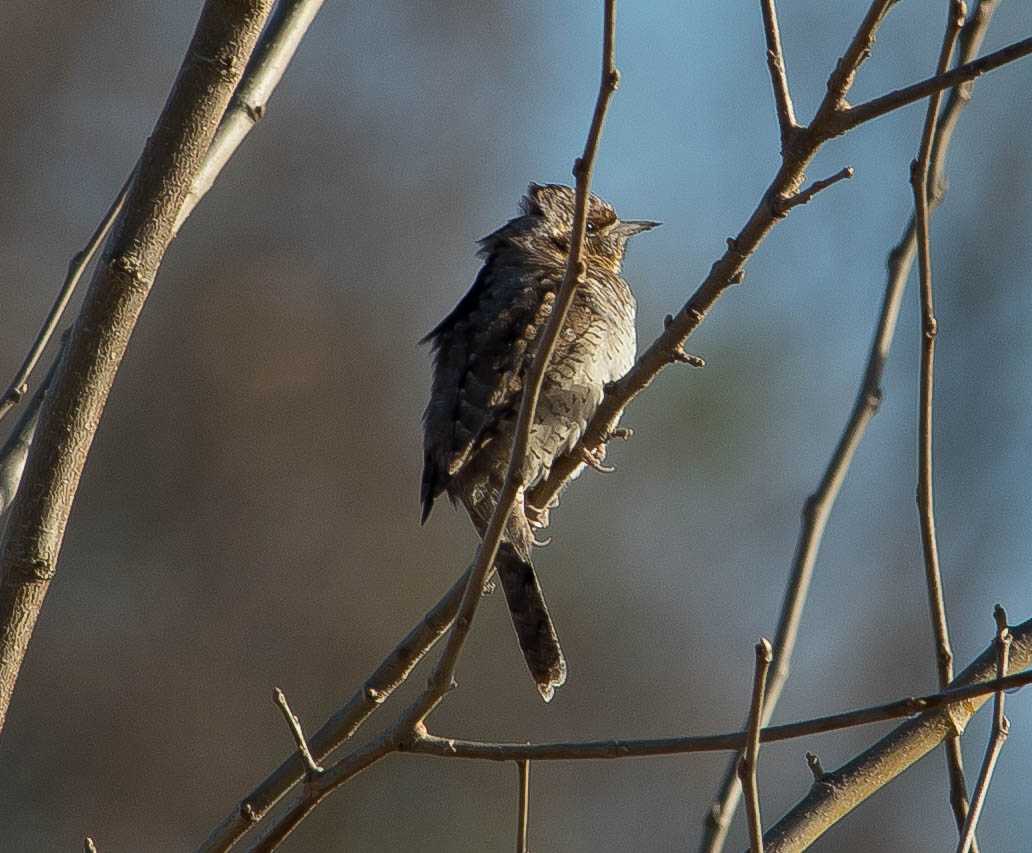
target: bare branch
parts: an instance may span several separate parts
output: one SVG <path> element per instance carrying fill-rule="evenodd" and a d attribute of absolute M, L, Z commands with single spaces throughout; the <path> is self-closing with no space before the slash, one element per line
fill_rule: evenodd
<path fill-rule="evenodd" d="M 1009 732 L 1009 723 L 1004 714 L 1005 694 L 1001 689 L 994 694 L 994 718 L 989 742 L 978 778 L 972 803 L 957 848 L 957 853 L 968 853 L 974 843 L 976 826 L 985 801 L 990 781 L 997 761 Z M 996 644 L 997 654 L 997 677 L 1005 675 L 1008 668 L 1010 646 L 1012 639 L 1007 624 L 1006 614 L 1002 606 L 997 605 L 994 612 L 997 628 Z"/>
<path fill-rule="evenodd" d="M 767 65 L 770 73 L 780 131 L 780 138 L 782 147 L 789 144 L 794 133 L 798 130 L 787 78 L 776 8 L 775 0 L 760 0 L 767 51 Z"/>
<path fill-rule="evenodd" d="M 23 475 L 32 488 L 20 488 L 12 506 L 0 551 L 0 728 L 4 722 L 19 669 L 53 574 L 82 469 L 131 334 L 172 236 L 173 224 L 271 6 L 271 0 L 208 0 L 171 94 L 144 151 L 118 227 L 97 268 L 78 321 L 54 379 Z"/>
<path fill-rule="evenodd" d="M 355 751 L 310 781 L 305 787 L 305 794 L 277 821 L 273 823 L 267 832 L 251 849 L 252 853 L 266 853 L 275 849 L 318 804 L 330 792 L 398 748 L 398 743 L 382 736 L 373 743 Z"/>
<path fill-rule="evenodd" d="M 291 710 L 286 697 L 282 690 L 277 687 L 274 691 L 274 699 L 281 711 L 290 729 L 299 753 L 303 760 L 307 769 L 307 776 L 311 778 L 321 774 L 325 771 L 313 758 L 301 727 L 299 719 Z"/>
<path fill-rule="evenodd" d="M 532 744 L 483 742 L 424 733 L 399 747 L 403 751 L 454 759 L 472 759 L 501 762 L 518 761 L 615 760 L 664 756 L 702 752 L 740 751 L 746 747 L 749 732 L 740 731 L 711 735 L 642 739 L 611 739 L 595 741 L 561 741 Z M 1032 670 L 1025 670 L 1000 679 L 994 678 L 995 666 L 992 660 L 981 670 L 983 660 L 996 656 L 993 648 L 976 660 L 956 681 L 957 685 L 939 693 L 918 697 L 910 697 L 884 704 L 794 723 L 760 729 L 761 744 L 787 740 L 906 717 L 922 719 L 930 714 L 943 715 L 949 707 L 956 718 L 966 721 L 996 690 L 1010 690 L 1032 684 Z M 1015 637 L 1021 632 L 1022 642 L 1030 646 L 1022 652 L 1021 666 L 1032 664 L 1032 620 L 1015 629 Z M 1015 657 L 1012 653 L 1010 668 L 1015 668 Z"/>
<path fill-rule="evenodd" d="M 57 327 L 81 277 L 121 211 L 136 170 L 126 180 L 117 196 L 84 248 L 70 260 L 65 280 L 28 354 L 8 388 L 0 399 L 0 421 L 21 400 L 27 391 L 30 376 Z"/>
<path fill-rule="evenodd" d="M 603 42 L 601 79 L 590 128 L 582 155 L 576 160 L 573 171 L 576 178 L 575 207 L 568 261 L 564 277 L 524 385 L 506 477 L 472 566 L 445 646 L 423 692 L 384 736 L 358 754 L 375 755 L 370 763 L 397 749 L 407 739 L 419 736 L 424 730 L 424 721 L 452 686 L 455 667 L 469 631 L 511 512 L 524 487 L 520 477 L 529 444 L 529 437 L 546 370 L 585 268 L 582 257 L 592 172 L 608 105 L 619 84 L 619 74 L 615 64 L 615 0 L 606 0 L 604 8 Z M 273 850 L 311 811 L 322 798 L 365 766 L 353 770 L 348 756 L 308 785 L 298 802 L 276 822 L 255 849 Z"/>
<path fill-rule="evenodd" d="M 757 761 L 760 744 L 760 730 L 762 721 L 766 681 L 772 657 L 771 643 L 765 638 L 761 638 L 755 648 L 756 658 L 752 696 L 748 718 L 746 748 L 739 767 L 739 774 L 743 787 L 747 805 L 746 809 L 752 853 L 763 853 L 763 837 L 757 773 Z"/>
<path fill-rule="evenodd" d="M 579 442 L 589 449 L 599 448 L 614 431 L 624 410 L 653 380 L 668 365 L 681 362 L 680 353 L 684 352 L 684 343 L 727 289 L 742 279 L 746 262 L 761 244 L 779 219 L 769 199 L 793 197 L 804 183 L 806 168 L 828 136 L 823 130 L 837 114 L 852 84 L 856 71 L 869 54 L 876 32 L 894 0 L 874 0 L 828 82 L 828 90 L 810 127 L 800 129 L 792 146 L 783 152 L 781 166 L 747 222 L 736 236 L 727 240 L 727 250 L 713 265 L 708 275 L 688 301 L 666 326 L 663 333 L 641 354 L 632 368 L 622 379 L 611 385 Z M 548 506 L 581 465 L 579 447 L 555 461 L 548 478 L 530 493 L 529 502 L 538 507 Z"/>
<path fill-rule="evenodd" d="M 914 250 L 912 228 L 891 258 L 893 286 L 886 291 L 886 303 L 866 377 L 850 422 L 819 489 L 808 509 L 793 568 L 793 581 L 779 625 L 764 711 L 767 718 L 785 681 L 798 624 L 824 527 L 848 465 L 880 398 L 880 377 L 892 338 L 899 302 Z M 812 127 L 808 136 L 800 139 L 790 162 L 779 171 L 757 209 L 685 307 L 667 323 L 667 333 L 644 352 L 632 372 L 609 391 L 580 445 L 592 447 L 622 432 L 615 425 L 624 409 L 665 365 L 677 361 L 675 353 L 729 283 L 739 275 L 747 257 L 760 244 L 774 222 L 767 199 L 779 192 L 789 195 L 799 189 L 805 168 L 822 141 Z M 379 705 L 386 701 L 449 627 L 469 576 L 467 571 L 385 659 L 353 697 L 308 740 L 314 755 L 320 759 L 349 738 Z M 228 814 L 200 849 L 204 851 L 226 850 L 266 813 L 303 776 L 304 766 L 297 755 L 292 755 Z M 875 3 L 854 39 L 854 45 L 840 63 L 855 69 L 863 61 L 873 30 L 892 3 Z M 561 459 L 548 481 L 527 498 L 534 506 L 544 506 L 581 462 L 578 450 Z M 951 131 L 965 102 L 955 90 L 943 119 L 943 131 Z M 949 132 L 944 132 L 933 156 L 933 170 L 940 167 L 949 143 Z M 985 15 L 974 30 L 970 55 L 976 52 L 989 15 Z M 732 790 L 737 800 L 737 781 L 732 768 Z M 987 0 L 978 9 L 988 8 Z"/>
<path fill-rule="evenodd" d="M 988 699 L 987 693 L 937 710 L 928 712 L 899 726 L 876 744 L 835 772 L 826 774 L 822 784 L 813 786 L 807 796 L 765 834 L 766 853 L 781 853 L 801 851 L 811 844 L 831 826 L 867 798 L 937 746 L 958 728 L 963 728 L 975 713 Z M 972 685 L 978 682 L 991 682 L 1006 690 L 1011 676 L 1001 682 L 994 678 L 998 664 L 998 650 L 995 641 L 954 680 L 953 685 Z M 1008 670 L 1027 667 L 1032 661 L 1032 619 L 1013 629 Z"/>
<path fill-rule="evenodd" d="M 842 111 L 828 128 L 832 135 L 839 135 L 859 125 L 943 91 L 974 80 L 979 76 L 1022 58 L 1032 52 L 1032 36 L 978 59 L 964 64 L 946 73 L 940 74 Z"/>
<path fill-rule="evenodd" d="M 324 0 L 280 0 L 273 11 L 250 60 L 244 76 L 233 96 L 206 155 L 204 162 L 193 182 L 174 229 L 176 233 L 214 183 L 223 168 L 255 125 L 266 115 L 268 101 L 282 78 L 309 27 L 323 5 Z"/>
<path fill-rule="evenodd" d="M 889 254 L 887 284 L 864 375 L 846 425 L 816 490 L 804 506 L 802 524 L 775 638 L 773 671 L 769 679 L 764 723 L 768 722 L 789 674 L 789 667 L 820 546 L 827 522 L 855 453 L 882 399 L 881 380 L 893 341 L 900 308 L 916 250 L 916 223 L 912 217 L 900 241 Z M 945 194 L 944 168 L 945 160 L 960 114 L 970 100 L 973 83 L 968 83 L 953 90 L 940 121 L 932 147 L 930 185 L 930 209 L 937 207 Z M 706 815 L 704 836 L 701 847 L 702 853 L 714 853 L 721 850 L 741 793 L 734 759 L 726 769 L 716 801 Z M 969 62 L 978 52 L 999 0 L 982 0 L 960 35 L 960 62 Z"/>
<path fill-rule="evenodd" d="M 933 432 L 934 360 L 937 325 L 934 308 L 929 223 L 929 174 L 931 153 L 938 120 L 942 92 L 930 96 L 917 158 L 912 165 L 911 180 L 915 203 L 915 215 L 922 312 L 922 344 L 920 364 L 920 393 L 918 439 L 918 473 L 917 496 L 928 598 L 934 634 L 939 688 L 946 686 L 953 679 L 953 659 L 944 600 L 938 551 L 934 507 L 933 462 Z M 964 828 L 968 807 L 959 734 L 955 733 L 947 739 L 946 746 L 951 804 L 959 832 Z M 947 69 L 967 12 L 963 0 L 951 0 L 946 27 L 936 67 L 936 74 L 941 76 Z"/>
<path fill-rule="evenodd" d="M 505 527 L 516 501 L 523 493 L 522 470 L 529 446 L 530 434 L 547 367 L 586 267 L 582 259 L 592 172 L 608 105 L 619 84 L 619 73 L 615 64 L 615 0 L 605 0 L 601 79 L 590 128 L 582 155 L 575 162 L 573 172 L 576 178 L 574 218 L 568 259 L 564 276 L 524 385 L 505 481 L 487 526 L 443 652 L 429 679 L 428 687 L 407 712 L 399 725 L 411 729 L 424 720 L 440 701 L 450 687 L 457 662 L 482 595 L 482 589 L 492 567 Z"/>
<path fill-rule="evenodd" d="M 210 188 L 226 163 L 258 120 L 264 116 L 267 102 L 294 54 L 302 37 L 324 0 L 280 0 L 249 62 L 243 78 L 220 122 L 219 127 L 175 223 L 174 234 L 178 232 L 183 223 Z M 79 280 L 122 209 L 135 171 L 129 178 L 97 228 L 86 247 L 72 258 L 64 284 L 25 362 L 0 401 L 0 420 L 26 393 L 28 378 L 58 324 Z"/>
<path fill-rule="evenodd" d="M 529 794 L 530 790 L 530 762 L 526 760 L 517 761 L 518 779 L 518 801 L 516 847 L 516 853 L 528 853 Z"/>
<path fill-rule="evenodd" d="M 776 210 L 776 215 L 782 216 L 787 214 L 792 208 L 809 203 L 818 193 L 839 182 L 854 177 L 854 171 L 853 167 L 845 167 L 838 172 L 827 178 L 816 181 L 807 188 L 784 200 L 775 200 Z"/>
<path fill-rule="evenodd" d="M 392 695 L 452 623 L 469 577 L 468 570 L 453 585 L 437 604 L 417 623 L 343 707 L 332 716 L 308 741 L 313 756 L 319 761 L 349 739 L 377 708 Z M 252 826 L 263 818 L 268 812 L 304 775 L 305 767 L 301 757 L 295 752 L 246 797 L 220 823 L 198 849 L 199 853 L 211 853 L 228 850 Z"/>

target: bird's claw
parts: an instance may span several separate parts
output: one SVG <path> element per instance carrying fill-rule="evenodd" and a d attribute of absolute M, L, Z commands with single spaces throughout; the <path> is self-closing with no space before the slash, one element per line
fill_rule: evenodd
<path fill-rule="evenodd" d="M 549 523 L 549 507 L 539 508 L 535 507 L 530 504 L 525 504 L 525 514 L 528 522 L 532 528 L 540 529 L 548 527 Z"/>
<path fill-rule="evenodd" d="M 581 460 L 588 466 L 601 473 L 611 473 L 615 471 L 614 467 L 605 465 L 603 462 L 605 455 L 605 446 L 603 445 L 598 448 L 593 450 L 581 446 L 580 453 Z"/>

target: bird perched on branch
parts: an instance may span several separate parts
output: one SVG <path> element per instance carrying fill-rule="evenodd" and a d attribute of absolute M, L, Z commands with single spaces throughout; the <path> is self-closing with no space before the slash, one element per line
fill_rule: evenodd
<path fill-rule="evenodd" d="M 485 262 L 473 285 L 451 313 L 422 340 L 433 344 L 434 372 L 431 396 L 424 415 L 424 464 L 421 493 L 423 522 L 442 491 L 465 507 L 480 536 L 484 534 L 506 474 L 525 379 L 564 276 L 570 246 L 575 204 L 574 191 L 567 186 L 531 184 L 521 203 L 521 214 L 479 242 Z M 650 221 L 620 221 L 609 203 L 591 195 L 587 215 L 583 257 L 587 273 L 578 288 L 545 375 L 521 477 L 523 487 L 506 528 L 495 564 L 521 648 L 540 695 L 548 702 L 566 677 L 566 664 L 531 561 L 533 527 L 542 525 L 548 510 L 527 505 L 523 494 L 546 477 L 555 460 L 574 449 L 603 397 L 604 387 L 627 373 L 635 358 L 635 299 L 620 270 L 628 238 L 659 225 Z M 601 468 L 603 451 L 583 452 L 582 463 Z"/>

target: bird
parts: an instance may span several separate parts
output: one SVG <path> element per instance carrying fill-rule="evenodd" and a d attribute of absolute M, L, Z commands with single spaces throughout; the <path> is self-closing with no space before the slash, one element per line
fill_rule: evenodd
<path fill-rule="evenodd" d="M 454 309 L 419 342 L 432 347 L 433 375 L 430 399 L 423 416 L 424 460 L 421 487 L 422 523 L 427 520 L 435 500 L 446 491 L 453 504 L 461 503 L 482 538 L 505 480 L 524 383 L 563 279 L 569 255 L 575 206 L 575 190 L 565 185 L 532 183 L 520 202 L 520 214 L 478 242 L 484 266 Z M 525 662 L 545 703 L 566 680 L 566 663 L 530 554 L 537 542 L 532 528 L 547 525 L 548 509 L 528 504 L 526 494 L 546 477 L 557 458 L 574 450 L 603 397 L 607 385 L 621 378 L 633 365 L 636 353 L 635 298 L 621 271 L 628 239 L 661 224 L 650 220 L 620 220 L 608 201 L 589 195 L 582 258 L 586 267 L 547 368 L 521 474 L 522 487 L 501 540 L 495 565 Z M 603 449 L 581 452 L 577 474 L 587 465 L 602 469 Z"/>

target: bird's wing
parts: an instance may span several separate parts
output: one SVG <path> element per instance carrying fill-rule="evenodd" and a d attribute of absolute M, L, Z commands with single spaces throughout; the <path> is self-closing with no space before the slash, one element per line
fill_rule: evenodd
<path fill-rule="evenodd" d="M 536 342 L 550 314 L 559 280 L 556 276 L 490 264 L 484 267 L 473 286 L 453 312 L 428 337 L 435 349 L 435 367 L 431 399 L 424 416 L 425 458 L 422 488 L 423 518 L 428 515 L 434 499 L 446 488 L 448 481 L 466 465 L 475 453 L 493 438 L 496 426 L 505 416 L 514 416 L 523 387 L 524 376 L 536 349 Z"/>

